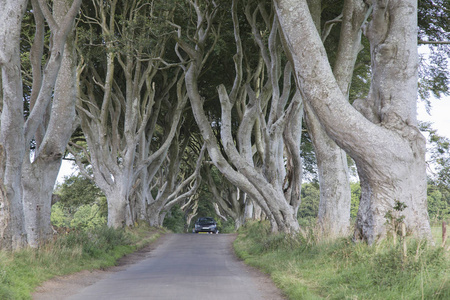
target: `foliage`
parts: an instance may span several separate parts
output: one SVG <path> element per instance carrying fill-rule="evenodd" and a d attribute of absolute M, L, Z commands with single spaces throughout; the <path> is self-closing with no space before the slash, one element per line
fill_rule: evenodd
<path fill-rule="evenodd" d="M 429 100 L 431 92 L 435 98 L 439 98 L 443 95 L 450 95 L 449 87 L 450 85 L 448 69 L 448 60 L 450 56 L 450 49 L 447 44 L 434 44 L 428 44 L 428 49 L 429 57 L 422 57 L 419 69 L 419 93 L 422 99 L 427 101 L 427 104 L 430 105 Z M 419 31 L 418 33 L 419 43 L 448 42 L 450 38 L 450 26 L 448 21 L 450 17 L 450 1 L 446 0 L 418 0 L 418 19 Z"/>
<path fill-rule="evenodd" d="M 350 183 L 351 191 L 351 207 L 350 216 L 352 220 L 355 220 L 357 216 L 361 194 L 361 188 L 359 182 L 357 183 Z"/>
<path fill-rule="evenodd" d="M 83 205 L 71 211 L 75 213 L 70 213 L 69 210 L 64 208 L 61 203 L 57 203 L 52 206 L 51 219 L 52 225 L 58 228 L 92 229 L 106 224 L 107 220 L 105 214 L 101 212 L 100 206 L 96 204 L 88 205 Z"/>
<path fill-rule="evenodd" d="M 434 185 L 436 184 L 428 183 L 428 194 L 427 198 L 428 202 L 428 212 L 432 223 L 443 220 L 450 220 L 450 190 Z"/>
<path fill-rule="evenodd" d="M 395 246 L 385 241 L 373 246 L 368 246 L 363 243 L 352 243 L 349 237 L 330 242 L 318 241 L 308 236 L 291 237 L 283 235 L 271 235 L 268 224 L 264 223 L 252 223 L 243 228 L 234 244 L 235 249 L 238 255 L 251 265 L 257 267 L 270 274 L 275 283 L 285 292 L 289 299 L 446 299 L 450 298 L 450 275 L 447 271 L 450 266 L 450 255 L 440 247 L 434 247 L 423 241 L 408 240 L 408 251 L 405 259 L 400 245 Z"/>
<path fill-rule="evenodd" d="M 235 233 L 236 231 L 235 227 L 235 223 L 233 219 L 231 218 L 227 218 L 227 220 L 225 221 L 221 219 L 218 220 L 217 225 L 218 223 L 219 232 L 222 233 Z"/>
<path fill-rule="evenodd" d="M 102 216 L 101 215 L 99 206 L 96 204 L 91 205 L 83 205 L 77 209 L 70 223 L 70 227 L 75 228 L 87 229 L 88 228 L 96 228 L 102 225 L 106 225 L 107 222 L 106 217 Z"/>
<path fill-rule="evenodd" d="M 420 124 L 420 130 L 425 133 L 428 139 L 428 154 L 429 176 L 431 181 L 438 185 L 442 188 L 450 189 L 450 139 L 446 137 L 442 136 L 438 134 L 437 130 L 433 129 L 431 123 L 424 122 Z"/>
<path fill-rule="evenodd" d="M 59 202 L 61 206 L 69 210 L 69 211 L 77 208 L 82 205 L 86 205 L 96 203 L 100 206 L 102 210 L 102 214 L 105 214 L 107 209 L 106 204 L 102 199 L 104 195 L 98 187 L 89 179 L 80 174 L 65 177 L 64 182 L 58 185 L 55 192 L 60 197 Z"/>
<path fill-rule="evenodd" d="M 57 240 L 56 245 L 62 247 L 73 248 L 78 246 L 82 246 L 82 255 L 90 257 L 101 257 L 104 253 L 112 250 L 116 247 L 122 245 L 130 245 L 130 240 L 123 229 L 116 229 L 105 226 L 100 227 L 96 227 L 90 230 L 75 230 Z"/>
<path fill-rule="evenodd" d="M 181 233 L 185 231 L 185 221 L 184 212 L 181 210 L 179 205 L 175 205 L 167 214 L 162 225 L 166 228 L 176 233 Z"/>
<path fill-rule="evenodd" d="M 70 218 L 61 203 L 57 203 L 52 206 L 51 215 L 51 222 L 53 226 L 58 227 L 69 227 L 70 223 Z"/>
<path fill-rule="evenodd" d="M 302 129 L 301 146 L 300 144 L 301 155 L 303 167 L 303 178 L 308 181 L 318 183 L 317 167 L 315 154 L 314 149 L 311 138 L 309 135 L 307 129 L 303 130 Z M 307 126 L 304 121 L 302 127 Z"/>
<path fill-rule="evenodd" d="M 29 248 L 14 252 L 0 251 L 0 299 L 8 300 L 31 299 L 30 293 L 41 283 L 53 277 L 65 275 L 83 270 L 90 270 L 104 268 L 112 266 L 116 263 L 117 259 L 153 241 L 159 237 L 159 233 L 145 226 L 141 225 L 132 230 L 120 230 L 104 227 L 86 231 L 74 231 L 57 237 L 55 241 L 44 245 L 37 249 Z"/>
<path fill-rule="evenodd" d="M 315 224 L 315 218 L 316 218 L 318 214 L 320 198 L 320 191 L 318 183 L 308 183 L 302 184 L 301 195 L 301 204 L 299 208 L 298 214 L 299 224 L 302 226 Z"/>
<path fill-rule="evenodd" d="M 302 199 L 300 207 L 298 212 L 298 216 L 299 222 L 301 226 L 312 225 L 315 223 L 316 216 L 317 218 L 320 199 L 320 191 L 318 183 L 313 182 L 311 183 L 306 183 L 302 185 L 301 195 Z M 351 191 L 351 219 L 355 221 L 358 211 L 361 191 L 359 182 L 355 183 L 350 183 Z"/>
<path fill-rule="evenodd" d="M 57 187 L 56 192 L 59 196 L 59 201 L 52 206 L 51 219 L 52 225 L 58 228 L 92 229 L 106 224 L 107 208 L 106 199 L 98 187 L 93 184 L 90 180 L 79 174 L 66 177 L 64 182 Z"/>

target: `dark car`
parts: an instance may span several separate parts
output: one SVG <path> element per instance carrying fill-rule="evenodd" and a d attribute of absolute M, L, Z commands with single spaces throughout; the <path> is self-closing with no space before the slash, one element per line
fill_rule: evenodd
<path fill-rule="evenodd" d="M 213 233 L 217 234 L 219 231 L 218 232 L 217 224 L 213 218 L 207 217 L 201 217 L 203 218 L 199 218 L 195 224 L 193 231 L 194 233 L 205 232 L 209 233 Z"/>

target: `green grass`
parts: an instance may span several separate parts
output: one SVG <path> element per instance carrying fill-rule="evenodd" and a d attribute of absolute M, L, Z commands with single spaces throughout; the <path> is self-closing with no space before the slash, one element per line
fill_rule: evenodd
<path fill-rule="evenodd" d="M 370 247 L 362 243 L 353 243 L 350 238 L 345 238 L 332 242 L 324 242 L 316 241 L 312 238 L 299 237 L 293 238 L 282 235 L 270 235 L 268 225 L 264 223 L 257 223 L 249 225 L 241 231 L 234 245 L 237 254 L 247 263 L 258 268 L 271 275 L 272 279 L 285 293 L 291 299 L 450 299 L 450 260 L 449 253 L 442 248 L 429 245 L 425 242 L 410 240 L 407 244 L 408 248 L 407 257 L 403 257 L 401 242 L 394 246 L 391 242 L 386 241 Z"/>
<path fill-rule="evenodd" d="M 4 300 L 15 299 L 31 299 L 30 294 L 38 285 L 52 277 L 74 273 L 78 271 L 107 268 L 116 264 L 117 259 L 142 247 L 157 239 L 160 235 L 159 231 L 143 226 L 139 226 L 131 230 L 116 230 L 105 227 L 101 227 L 90 231 L 78 231 L 59 236 L 53 241 L 42 246 L 38 249 L 29 248 L 14 252 L 0 251 L 0 299 Z"/>
<path fill-rule="evenodd" d="M 435 241 L 436 245 L 441 245 L 442 243 L 442 223 L 436 223 L 436 225 L 431 228 L 434 241 Z M 450 224 L 447 224 L 447 241 L 446 239 L 447 248 L 450 244 Z"/>

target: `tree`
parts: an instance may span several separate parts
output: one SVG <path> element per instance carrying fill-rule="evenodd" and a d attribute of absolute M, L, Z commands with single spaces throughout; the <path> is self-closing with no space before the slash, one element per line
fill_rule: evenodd
<path fill-rule="evenodd" d="M 0 13 L 0 64 L 2 71 L 2 93 L 1 136 L 1 179 L 0 232 L 1 243 L 0 248 L 21 248 L 26 242 L 22 202 L 21 181 L 22 162 L 25 154 L 25 142 L 23 132 L 23 110 L 22 97 L 23 93 L 20 69 L 20 42 L 21 24 L 27 1 L 4 1 Z"/>
<path fill-rule="evenodd" d="M 318 224 L 323 233 L 331 238 L 346 235 L 350 225 L 350 197 L 349 174 L 347 163 L 347 154 L 327 135 L 314 111 L 307 102 L 305 105 L 305 119 L 308 131 L 314 146 L 316 156 L 321 198 L 319 206 L 318 217 Z M 353 10 L 344 6 L 343 10 L 340 16 L 331 21 L 325 23 L 323 31 L 327 33 L 322 36 L 323 42 L 327 38 L 331 28 L 340 17 L 342 22 L 338 49 L 334 49 L 335 62 L 333 71 L 340 88 L 343 94 L 348 97 L 350 90 L 350 86 L 354 66 L 359 49 L 360 33 L 358 28 L 347 25 L 353 14 Z M 308 4 L 316 27 L 319 32 L 321 31 L 321 1 L 309 1 Z M 354 22 L 361 22 L 361 20 L 355 19 Z"/>
<path fill-rule="evenodd" d="M 174 206 L 179 204 L 186 199 L 188 199 L 194 195 L 199 187 L 201 182 L 200 172 L 206 147 L 204 146 L 196 151 L 192 151 L 192 146 L 189 155 L 191 161 L 187 164 L 190 166 L 184 166 L 183 170 L 180 170 L 181 158 L 186 152 L 187 142 L 184 147 L 180 147 L 177 138 L 172 143 L 168 152 L 167 163 L 160 168 L 159 174 L 156 178 L 152 178 L 156 183 L 152 188 L 157 188 L 157 195 L 147 200 L 147 218 L 151 226 L 162 226 L 166 215 Z M 192 166 L 192 156 L 197 155 L 196 164 Z M 150 182 L 143 182 L 143 184 L 150 185 Z M 185 137 L 188 143 L 189 138 Z"/>
<path fill-rule="evenodd" d="M 27 151 L 23 164 L 22 184 L 23 190 L 23 201 L 28 244 L 33 247 L 37 247 L 41 241 L 49 238 L 52 233 L 50 219 L 52 193 L 60 167 L 65 148 L 75 127 L 76 77 L 76 59 L 73 29 L 75 19 L 82 1 L 67 1 L 55 1 L 51 14 L 45 1 L 32 1 L 34 15 L 36 23 L 36 33 L 30 52 L 32 71 L 32 88 L 30 98 L 30 113 L 24 127 L 25 139 L 31 144 L 34 140 L 34 148 Z M 52 36 L 50 43 L 50 56 L 44 68 L 42 65 L 42 57 L 44 53 L 44 17 L 49 25 Z"/>
<path fill-rule="evenodd" d="M 371 44 L 372 69 L 371 88 L 367 99 L 358 101 L 359 112 L 351 107 L 341 90 L 328 62 L 323 46 L 308 9 L 306 1 L 275 0 L 276 11 L 288 46 L 291 52 L 297 86 L 301 91 L 305 101 L 311 106 L 329 136 L 356 161 L 361 182 L 361 199 L 354 239 L 362 239 L 371 244 L 386 235 L 385 214 L 392 209 L 396 201 L 403 202 L 407 207 L 403 212 L 407 229 L 418 236 L 431 238 L 431 233 L 426 204 L 425 140 L 418 129 L 416 117 L 417 82 L 417 37 L 416 28 L 417 7 L 414 1 L 400 1 L 392 2 L 374 1 L 372 9 L 371 21 L 365 26 L 365 33 Z M 353 6 L 366 7 L 362 1 L 350 1 Z M 367 14 L 368 6 L 358 14 Z"/>
<path fill-rule="evenodd" d="M 4 1 L 2 6 L 0 38 L 1 42 L 0 57 L 0 64 L 2 68 L 2 107 L 0 143 L 4 152 L 0 177 L 5 191 L 2 201 L 0 217 L 0 235 L 2 239 L 2 247 L 18 249 L 25 244 L 27 239 L 30 246 L 36 247 L 41 239 L 47 238 L 50 233 L 50 213 L 51 193 L 68 138 L 72 127 L 71 108 L 74 98 L 70 88 L 71 80 L 70 75 L 71 64 L 66 61 L 71 55 L 70 50 L 65 53 L 64 49 L 67 38 L 73 27 L 74 21 L 82 1 L 76 0 L 71 3 L 64 1 L 55 2 L 51 13 L 46 0 L 34 0 L 32 4 L 36 24 L 34 44 L 29 48 L 31 63 L 33 69 L 31 93 L 27 95 L 23 89 L 23 79 L 20 72 L 21 66 L 20 40 L 23 16 L 27 8 L 27 1 Z M 44 67 L 42 66 L 44 43 L 44 21 L 48 24 L 51 35 L 50 53 Z M 29 103 L 29 113 L 24 121 L 23 95 Z M 65 74 L 58 76 L 63 61 L 65 61 L 63 69 L 68 70 Z M 35 142 L 33 151 L 29 146 Z"/>
<path fill-rule="evenodd" d="M 188 38 L 193 44 L 186 43 L 179 31 L 177 42 L 191 60 L 186 71 L 186 86 L 196 120 L 208 148 L 208 152 L 214 164 L 225 177 L 259 205 L 271 222 L 273 231 L 297 232 L 299 227 L 296 215 L 300 201 L 301 163 L 299 149 L 300 145 L 302 104 L 299 96 L 291 87 L 291 65 L 282 58 L 282 50 L 279 46 L 278 22 L 270 17 L 263 4 L 251 9 L 250 4 L 245 11 L 247 19 L 253 28 L 253 32 L 261 57 L 261 66 L 254 71 L 248 72 L 247 79 L 243 77 L 243 52 L 240 34 L 237 1 L 232 2 L 232 20 L 236 47 L 235 64 L 235 78 L 229 92 L 224 84 L 219 85 L 218 92 L 221 108 L 220 133 L 224 153 L 222 153 L 203 107 L 202 96 L 199 91 L 199 79 L 205 60 L 212 48 L 207 47 L 209 33 L 213 38 L 213 44 L 218 38 L 212 23 L 218 9 L 210 4 L 202 6 L 197 1 L 191 2 L 197 14 L 197 29 L 194 36 Z M 259 14 L 264 20 L 268 34 L 264 39 L 258 35 L 255 20 Z M 242 118 L 239 122 L 237 130 L 233 130 L 232 110 L 239 105 L 242 109 Z M 256 139 L 257 157 L 254 161 L 252 146 L 252 137 Z M 287 153 L 287 170 L 284 164 L 284 153 Z M 259 158 L 260 165 L 256 164 Z M 253 130 L 257 133 L 253 136 Z"/>
<path fill-rule="evenodd" d="M 77 208 L 82 205 L 89 205 L 95 203 L 103 206 L 103 201 L 99 200 L 105 197 L 101 190 L 90 180 L 81 174 L 78 174 L 65 178 L 64 182 L 57 186 L 55 192 L 58 196 L 58 203 L 63 207 L 68 210 L 72 212 Z M 104 205 L 104 213 L 106 216 L 106 205 Z"/>
<path fill-rule="evenodd" d="M 78 164 L 85 175 L 89 176 L 78 154 L 84 152 L 92 167 L 93 179 L 106 195 L 108 203 L 108 226 L 116 228 L 134 224 L 130 198 L 131 190 L 142 170 L 153 163 L 157 170 L 160 166 L 176 133 L 187 98 L 172 89 L 181 79 L 179 73 L 170 68 L 164 68 L 163 60 L 166 50 L 167 37 L 164 27 L 161 27 L 169 13 L 163 6 L 154 7 L 151 1 L 143 3 L 139 1 L 114 1 L 107 6 L 101 1 L 94 1 L 85 8 L 86 15 L 84 19 L 89 34 L 84 34 L 88 48 L 80 52 L 84 64 L 80 68 L 80 101 L 76 107 L 81 119 L 81 126 L 87 142 L 87 149 L 73 142 L 71 150 L 74 155 L 78 155 Z M 149 147 L 155 139 L 155 125 L 160 118 L 160 107 L 162 102 L 168 103 L 166 112 L 171 118 L 164 141 L 154 153 L 150 153 Z M 97 48 L 102 48 L 105 56 L 89 55 L 89 51 L 96 53 Z M 140 160 L 138 154 L 138 146 L 141 155 L 146 155 Z"/>

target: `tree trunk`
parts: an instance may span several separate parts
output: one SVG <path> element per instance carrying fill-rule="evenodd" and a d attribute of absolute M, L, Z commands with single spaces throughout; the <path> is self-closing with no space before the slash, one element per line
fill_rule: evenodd
<path fill-rule="evenodd" d="M 0 248 L 15 249 L 25 246 L 26 238 L 24 227 L 24 222 L 22 199 L 21 177 L 22 171 L 22 162 L 24 158 L 26 145 L 23 133 L 24 128 L 23 113 L 23 97 L 22 80 L 20 68 L 20 39 L 22 18 L 28 1 L 20 0 L 12 0 L 10 1 L 2 1 L 2 8 L 0 12 L 0 60 L 2 87 L 2 103 L 0 140 L 2 153 L 1 170 L 0 169 L 2 197 L 0 201 Z"/>
<path fill-rule="evenodd" d="M 64 49 L 60 51 L 63 57 L 56 81 L 53 102 L 51 108 L 50 120 L 46 120 L 47 128 L 41 128 L 42 138 L 37 142 L 33 162 L 26 158 L 23 165 L 24 173 L 22 177 L 23 183 L 23 198 L 25 217 L 25 225 L 28 237 L 28 244 L 32 247 L 37 247 L 41 241 L 48 239 L 52 232 L 50 219 L 52 194 L 64 153 L 66 147 L 74 128 L 76 95 L 76 64 L 74 38 L 73 34 L 69 34 Z M 54 5 L 55 20 L 60 24 L 66 21 L 65 17 L 71 6 L 70 1 L 57 1 Z M 40 65 L 34 67 L 38 69 Z"/>
<path fill-rule="evenodd" d="M 162 227 L 162 221 L 160 216 L 161 216 L 162 209 L 161 205 L 158 205 L 158 203 L 152 203 L 147 206 L 147 218 L 150 226 L 155 227 Z"/>
<path fill-rule="evenodd" d="M 308 131 L 312 139 L 316 155 L 320 187 L 320 198 L 318 218 L 318 224 L 325 236 L 332 238 L 348 234 L 350 223 L 350 213 L 351 195 L 346 153 L 328 136 L 310 106 L 306 104 L 305 113 Z M 343 94 L 348 98 L 353 71 L 357 56 L 361 48 L 361 26 L 365 19 L 367 7 L 362 3 L 354 0 L 345 0 L 342 15 L 343 20 L 341 28 L 339 44 L 333 71 L 337 82 Z M 321 33 L 321 3 L 317 0 L 309 0 L 308 3 L 315 26 Z"/>
<path fill-rule="evenodd" d="M 53 190 L 61 163 L 59 158 L 49 162 L 40 158 L 32 163 L 24 163 L 23 169 L 24 173 L 23 178 L 23 200 L 25 220 L 25 225 L 28 241 L 28 245 L 35 248 L 39 246 L 39 243 L 50 238 L 52 233 L 50 218 L 51 212 L 51 202 Z"/>
<path fill-rule="evenodd" d="M 367 32 L 371 43 L 372 61 L 372 80 L 371 91 L 367 101 L 360 103 L 359 107 L 364 116 L 351 107 L 336 81 L 328 62 L 324 48 L 310 15 L 305 1 L 283 0 L 275 0 L 276 9 L 294 63 L 297 85 L 312 108 L 329 136 L 356 161 L 362 185 L 362 193 L 355 238 L 365 240 L 371 244 L 386 235 L 385 213 L 393 208 L 396 200 L 408 205 L 404 213 L 407 229 L 417 236 L 431 238 L 431 231 L 427 214 L 426 195 L 425 140 L 418 129 L 416 117 L 417 81 L 417 62 L 416 2 L 411 0 L 391 2 L 375 1 L 372 19 Z"/>
<path fill-rule="evenodd" d="M 328 238 L 333 238 L 348 235 L 350 228 L 350 217 L 351 195 L 347 163 L 347 155 L 342 149 L 338 147 L 334 141 L 328 137 L 314 113 L 308 104 L 305 104 L 305 115 L 308 131 L 310 134 L 314 147 L 316 157 L 318 172 L 320 191 L 320 198 L 318 216 L 318 226 L 324 236 Z"/>
<path fill-rule="evenodd" d="M 127 199 L 126 190 L 118 185 L 111 187 L 109 191 L 104 193 L 107 199 L 108 209 L 108 219 L 107 223 L 108 227 L 117 228 L 122 228 L 126 225 L 127 205 Z"/>

